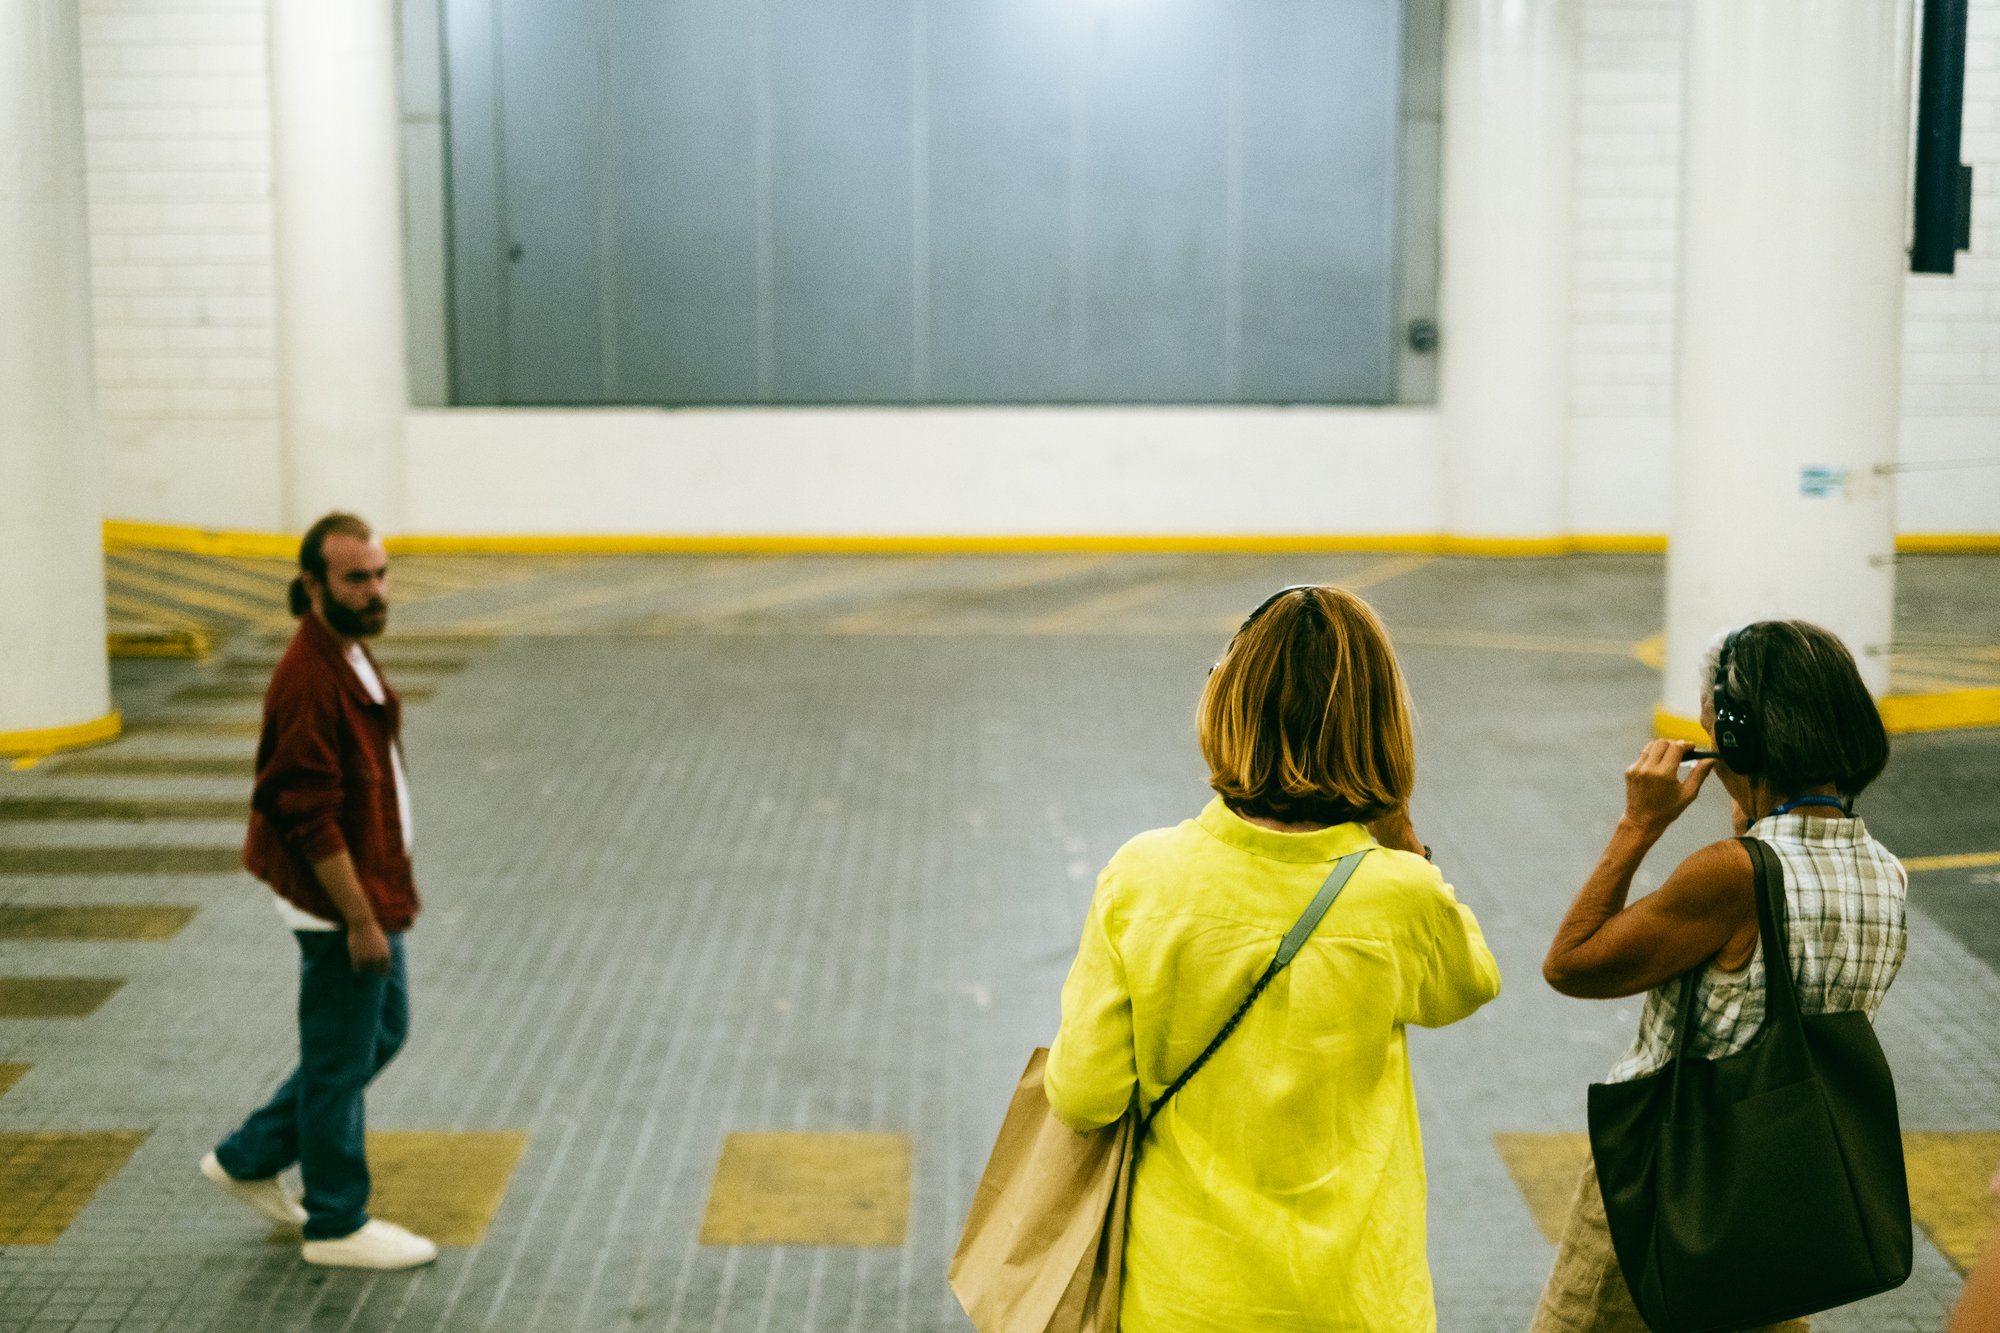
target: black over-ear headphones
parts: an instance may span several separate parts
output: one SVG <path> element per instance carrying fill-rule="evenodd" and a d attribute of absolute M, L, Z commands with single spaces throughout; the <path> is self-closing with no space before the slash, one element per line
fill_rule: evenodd
<path fill-rule="evenodd" d="M 1247 629 L 1280 600 L 1293 592 L 1306 591 L 1319 586 L 1314 584 L 1294 584 L 1282 588 L 1270 595 L 1246 616 L 1236 633 L 1240 634 Z"/>
<path fill-rule="evenodd" d="M 1744 631 L 1738 628 L 1727 636 L 1719 653 L 1711 694 L 1712 705 L 1715 717 L 1714 737 L 1718 757 L 1736 774 L 1753 777 L 1763 766 L 1764 746 L 1760 728 L 1746 702 L 1738 699 L 1728 687 L 1728 678 L 1737 644 Z"/>

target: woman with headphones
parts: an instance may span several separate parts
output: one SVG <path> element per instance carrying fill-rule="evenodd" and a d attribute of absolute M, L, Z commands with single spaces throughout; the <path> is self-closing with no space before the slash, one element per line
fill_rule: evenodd
<path fill-rule="evenodd" d="M 1766 958 L 1762 957 L 1751 855 L 1734 837 L 1709 844 L 1683 861 L 1657 890 L 1628 904 L 1632 880 L 1646 853 L 1695 798 L 1712 770 L 1733 801 L 1734 832 L 1755 837 L 1773 849 L 1784 871 L 1788 960 L 1803 1014 L 1878 1009 L 1906 954 L 1906 875 L 1900 862 L 1868 833 L 1852 804 L 1888 761 L 1888 742 L 1881 718 L 1846 647 L 1830 632 L 1802 621 L 1765 621 L 1734 631 L 1709 656 L 1702 721 L 1717 749 L 1679 777 L 1689 746 L 1656 739 L 1625 772 L 1626 808 L 1603 854 L 1566 913 L 1544 962 L 1544 976 L 1558 992 L 1581 999 L 1646 995 L 1635 1044 L 1605 1080 L 1617 1083 L 1656 1072 L 1672 1057 L 1683 974 L 1700 968 L 1687 1055 L 1714 1059 L 1746 1049 L 1763 1023 Z M 1593 1164 L 1583 1173 L 1531 1333 L 1645 1333 L 1613 1251 Z"/>

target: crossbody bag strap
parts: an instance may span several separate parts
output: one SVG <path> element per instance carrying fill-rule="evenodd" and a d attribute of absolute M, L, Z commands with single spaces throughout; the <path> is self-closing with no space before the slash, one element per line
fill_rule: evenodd
<path fill-rule="evenodd" d="M 1251 1006 L 1282 970 L 1290 964 L 1328 912 L 1361 861 L 1372 848 L 1365 848 L 1341 858 L 1303 914 L 1282 940 L 1275 956 L 1251 991 L 1206 1048 L 1166 1090 L 1145 1114 L 1138 1129 L 1138 1137 L 1143 1139 L 1153 1122 L 1167 1104 L 1209 1059 L 1234 1031 Z"/>

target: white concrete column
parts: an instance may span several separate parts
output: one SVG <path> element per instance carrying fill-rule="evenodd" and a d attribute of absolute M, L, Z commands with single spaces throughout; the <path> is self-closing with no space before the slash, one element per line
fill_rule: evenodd
<path fill-rule="evenodd" d="M 272 0 L 270 20 L 279 397 L 283 439 L 286 521 L 297 529 L 333 507 L 358 511 L 379 528 L 392 531 L 402 521 L 402 425 L 408 401 L 399 191 L 396 33 L 394 0 Z"/>
<path fill-rule="evenodd" d="M 1691 0 L 1685 100 L 1674 515 L 1668 570 L 1668 638 L 1663 728 L 1698 711 L 1702 657 L 1716 634 L 1758 618 L 1805 618 L 1832 629 L 1854 650 L 1871 690 L 1886 690 L 1893 601 L 1893 489 L 1874 469 L 1894 460 L 1898 430 L 1908 194 L 1912 4 L 1839 0 Z"/>
<path fill-rule="evenodd" d="M 0 614 L 0 754 L 33 754 L 116 735 L 108 679 L 99 469 L 94 421 L 90 270 L 87 243 L 78 16 L 74 0 L 0 0 Z"/>
<path fill-rule="evenodd" d="M 1542 540 L 1566 536 L 1572 174 L 1577 0 L 1451 0 L 1447 14 L 1441 239 L 1440 396 L 1444 445 L 1444 515 L 1447 534 L 1479 550 L 1479 539 Z"/>

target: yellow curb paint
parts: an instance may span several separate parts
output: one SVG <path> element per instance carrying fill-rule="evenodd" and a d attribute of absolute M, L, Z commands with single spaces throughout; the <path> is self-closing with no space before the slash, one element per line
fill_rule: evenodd
<path fill-rule="evenodd" d="M 1890 734 L 1910 734 L 1932 731 L 2000 726 L 2000 688 L 1923 694 L 1887 695 L 1877 700 L 1885 727 Z M 1657 704 L 1653 711 L 1653 726 L 1656 736 L 1706 745 L 1711 741 L 1695 719 L 1674 713 Z"/>
<path fill-rule="evenodd" d="M 1653 711 L 1653 729 L 1656 736 L 1664 739 L 1685 741 L 1697 746 L 1707 746 L 1712 744 L 1712 739 L 1700 725 L 1698 720 L 1672 713 L 1661 705 L 1656 705 Z"/>
<path fill-rule="evenodd" d="M 1896 539 L 1896 549 L 1899 553 L 1914 554 L 1956 554 L 2000 552 L 2000 533 L 1961 533 L 1927 534 L 1900 534 Z"/>
<path fill-rule="evenodd" d="M 2000 689 L 1987 688 L 1948 691 L 1935 693 L 1885 696 L 1880 702 L 1884 725 L 1892 733 L 1903 734 L 1937 730 L 2000 726 Z"/>
<path fill-rule="evenodd" d="M 10 1089 L 28 1072 L 31 1066 L 26 1063 L 8 1062 L 0 1064 L 0 1095 L 4 1095 Z"/>
<path fill-rule="evenodd" d="M 114 710 L 103 717 L 82 723 L 49 728 L 0 733 L 0 756 L 32 756 L 37 758 L 53 753 L 103 744 L 117 738 L 123 729 L 120 711 Z"/>
<path fill-rule="evenodd" d="M 1665 633 L 1659 633 L 1633 644 L 1631 650 L 1632 656 L 1654 670 L 1663 670 L 1665 665 L 1666 651 Z"/>
<path fill-rule="evenodd" d="M 1901 862 L 1907 872 L 1920 872 L 2000 866 L 2000 852 L 1979 853 L 1902 858 Z"/>

